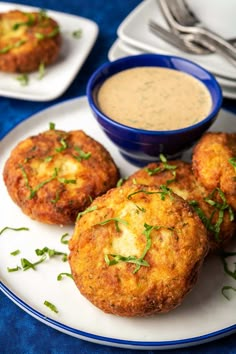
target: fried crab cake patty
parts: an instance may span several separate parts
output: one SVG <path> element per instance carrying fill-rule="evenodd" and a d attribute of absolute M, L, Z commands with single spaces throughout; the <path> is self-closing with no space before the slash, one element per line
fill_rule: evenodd
<path fill-rule="evenodd" d="M 180 305 L 187 293 L 191 290 L 197 279 L 204 258 L 208 250 L 208 243 L 206 231 L 197 214 L 193 212 L 188 203 L 178 196 L 167 190 L 149 186 L 135 185 L 130 186 L 126 185 L 111 190 L 94 201 L 81 218 L 77 221 L 74 232 L 69 244 L 70 250 L 69 260 L 74 280 L 81 293 L 96 306 L 107 313 L 123 316 L 144 316 L 169 311 Z"/>
<path fill-rule="evenodd" d="M 43 12 L 23 12 L 18 10 L 15 10 L 0 14 L 0 71 L 11 72 L 26 73 L 39 70 L 40 65 L 46 66 L 55 62 L 58 57 L 61 46 L 61 37 L 58 25 L 56 21 L 49 17 Z"/>
<path fill-rule="evenodd" d="M 232 205 L 233 209 L 236 210 L 236 133 L 219 133 L 211 132 L 204 135 L 197 144 L 194 149 L 192 162 L 193 166 L 193 170 L 196 177 L 201 184 L 210 191 L 214 190 L 215 188 L 219 188 L 225 193 L 228 203 Z"/>
<path fill-rule="evenodd" d="M 193 174 L 192 165 L 188 163 L 179 160 L 161 163 L 151 163 L 145 167 L 139 170 L 130 176 L 125 183 L 129 185 L 135 183 L 147 185 L 166 185 L 175 193 L 190 203 L 198 214 L 206 228 L 210 245 L 210 251 L 215 252 L 220 251 L 233 237 L 236 231 L 236 224 L 233 217 L 233 212 L 229 205 L 225 202 L 224 196 L 216 190 L 212 195 L 197 181 Z"/>
<path fill-rule="evenodd" d="M 6 186 L 9 193 L 14 202 L 21 208 L 23 212 L 32 218 L 44 223 L 55 224 L 70 224 L 75 222 L 78 212 L 83 211 L 91 202 L 96 196 L 100 195 L 116 185 L 119 175 L 118 169 L 107 150 L 99 143 L 87 135 L 82 131 L 72 131 L 68 132 L 56 130 L 49 130 L 38 135 L 30 137 L 19 143 L 12 152 L 4 167 L 3 175 Z"/>

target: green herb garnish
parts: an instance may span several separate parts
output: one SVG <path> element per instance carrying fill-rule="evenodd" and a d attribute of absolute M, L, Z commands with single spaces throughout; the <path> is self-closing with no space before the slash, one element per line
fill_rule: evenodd
<path fill-rule="evenodd" d="M 57 148 L 54 149 L 58 152 L 61 152 L 65 150 L 68 146 L 67 143 L 64 138 L 61 138 L 60 141 L 61 146 Z"/>
<path fill-rule="evenodd" d="M 52 156 L 48 156 L 44 159 L 45 162 L 49 162 L 54 158 Z"/>
<path fill-rule="evenodd" d="M 55 199 L 51 199 L 51 203 L 56 204 L 60 199 L 60 191 L 58 190 L 57 189 Z"/>
<path fill-rule="evenodd" d="M 10 253 L 11 255 L 15 256 L 19 254 L 20 254 L 20 250 L 18 250 L 20 249 L 16 250 Z"/>
<path fill-rule="evenodd" d="M 72 36 L 77 39 L 80 39 L 82 36 L 82 29 L 77 29 L 79 30 L 76 30 L 72 32 Z"/>
<path fill-rule="evenodd" d="M 95 206 L 89 207 L 83 211 L 78 213 L 76 220 L 77 221 L 84 215 L 93 211 L 97 209 L 97 208 L 96 204 Z"/>
<path fill-rule="evenodd" d="M 222 295 L 228 300 L 230 300 L 229 296 L 228 295 L 227 296 L 225 292 L 229 290 L 232 290 L 236 292 L 236 288 L 235 288 L 231 286 L 223 286 L 221 290 Z"/>
<path fill-rule="evenodd" d="M 44 9 L 42 9 L 40 10 L 38 16 L 39 14 L 39 21 L 41 22 L 48 18 L 47 11 Z"/>
<path fill-rule="evenodd" d="M 7 230 L 18 231 L 29 231 L 29 228 L 24 227 L 16 228 L 9 227 L 5 227 L 1 230 L 0 231 L 0 235 L 4 233 L 3 232 Z"/>
<path fill-rule="evenodd" d="M 176 171 L 177 167 L 176 165 L 172 165 L 168 164 L 168 162 L 166 158 L 163 154 L 160 154 L 160 159 L 163 165 L 164 166 L 160 166 L 153 169 L 147 168 L 145 169 L 150 176 L 157 174 L 161 172 L 167 171 L 169 170 L 172 172 L 173 178 L 169 180 L 166 181 L 167 185 L 174 181 L 176 178 Z"/>
<path fill-rule="evenodd" d="M 144 193 L 148 195 L 149 194 L 160 194 L 162 200 L 165 200 L 165 198 L 168 194 L 171 198 L 172 197 L 171 193 L 172 193 L 171 189 L 169 188 L 165 185 L 161 185 L 160 188 L 161 191 L 146 191 L 145 189 L 141 189 L 135 192 L 131 193 L 127 196 L 128 201 L 129 200 L 135 195 L 139 193 Z"/>
<path fill-rule="evenodd" d="M 70 237 L 69 233 L 66 233 L 62 235 L 61 238 L 60 242 L 63 244 L 68 244 L 69 242 L 70 241 L 66 238 Z"/>
<path fill-rule="evenodd" d="M 233 157 L 229 159 L 229 162 L 234 168 L 236 172 L 236 157 Z"/>
<path fill-rule="evenodd" d="M 35 270 L 35 267 L 39 264 L 45 261 L 47 257 L 45 256 L 47 255 L 44 255 L 40 258 L 41 259 L 33 263 L 28 260 L 24 258 L 21 259 L 21 264 L 24 272 L 25 271 L 31 269 Z"/>
<path fill-rule="evenodd" d="M 49 124 L 49 129 L 51 130 L 55 130 L 55 123 L 51 122 Z"/>
<path fill-rule="evenodd" d="M 117 187 L 118 187 L 122 186 L 127 179 L 127 177 L 125 178 L 120 178 L 117 183 L 116 186 Z"/>
<path fill-rule="evenodd" d="M 117 232 L 120 232 L 120 229 L 118 224 L 120 223 L 124 225 L 128 225 L 127 221 L 124 220 L 117 217 L 113 218 L 107 219 L 101 222 L 96 224 L 97 225 L 104 225 L 110 222 L 114 221 L 115 223 L 115 225 Z"/>
<path fill-rule="evenodd" d="M 65 276 L 69 277 L 73 279 L 72 274 L 71 273 L 67 273 L 63 272 L 64 273 L 60 273 L 57 277 L 57 280 L 60 281 L 61 281 L 64 276 Z"/>
<path fill-rule="evenodd" d="M 56 313 L 58 313 L 59 312 L 56 307 L 55 305 L 50 302 L 46 300 L 44 302 L 45 307 L 46 306 L 52 311 Z"/>
<path fill-rule="evenodd" d="M 16 23 L 14 24 L 12 28 L 13 30 L 17 30 L 19 27 L 24 26 L 32 26 L 34 23 L 34 16 L 30 13 L 24 13 L 28 18 L 28 20 L 24 22 Z"/>
<path fill-rule="evenodd" d="M 41 63 L 40 63 L 38 71 L 38 79 L 41 80 L 45 75 L 45 66 L 43 62 Z"/>
<path fill-rule="evenodd" d="M 11 268 L 7 267 L 8 272 L 15 272 L 22 269 L 20 268 L 22 267 L 17 266 L 13 268 Z"/>
<path fill-rule="evenodd" d="M 58 171 L 56 167 L 54 170 L 53 176 L 48 179 L 44 181 L 43 181 L 40 183 L 33 189 L 30 187 L 31 189 L 29 199 L 31 199 L 35 196 L 39 189 L 40 189 L 45 185 L 52 181 L 53 180 L 58 176 Z"/>
<path fill-rule="evenodd" d="M 75 149 L 78 154 L 79 155 L 73 155 L 73 157 L 79 161 L 86 160 L 88 160 L 91 156 L 91 152 L 85 152 L 80 148 L 76 146 L 74 149 Z"/>
<path fill-rule="evenodd" d="M 0 50 L 0 54 L 4 54 L 10 51 L 11 49 L 18 48 L 22 45 L 26 43 L 26 41 L 24 40 L 20 40 L 16 42 L 5 47 L 1 49 Z"/>
<path fill-rule="evenodd" d="M 28 75 L 24 73 L 25 74 L 21 74 L 17 76 L 17 80 L 19 81 L 22 86 L 27 86 L 29 82 L 29 77 Z"/>
<path fill-rule="evenodd" d="M 36 249 L 35 252 L 38 256 L 41 256 L 47 254 L 50 258 L 56 256 L 63 256 L 62 259 L 63 261 L 67 261 L 67 254 L 65 252 L 61 252 L 54 249 L 51 249 L 47 247 L 42 248 L 44 249 Z"/>
<path fill-rule="evenodd" d="M 221 226 L 223 222 L 225 210 L 229 212 L 229 216 L 231 223 L 234 219 L 234 213 L 230 205 L 228 204 L 224 194 L 222 190 L 218 188 L 215 189 L 205 198 L 204 197 L 204 201 L 213 207 L 213 210 L 209 218 L 208 218 L 200 207 L 197 201 L 189 201 L 189 203 L 194 209 L 200 218 L 207 230 L 211 231 L 215 236 L 216 241 L 220 241 L 219 237 Z M 220 203 L 212 199 L 217 191 L 220 197 L 221 197 L 222 203 Z M 218 218 L 215 224 L 212 223 L 213 218 L 217 211 L 218 211 Z"/>
<path fill-rule="evenodd" d="M 55 27 L 50 33 L 46 35 L 46 38 L 52 38 L 56 36 L 58 33 L 59 35 L 60 29 L 59 27 Z"/>
<path fill-rule="evenodd" d="M 151 246 L 152 241 L 151 240 L 151 231 L 155 229 L 155 230 L 159 230 L 161 226 L 152 226 L 145 223 L 144 225 L 144 229 L 143 234 L 145 235 L 146 239 L 146 244 L 144 249 L 140 257 L 132 256 L 125 256 L 113 254 L 105 254 L 104 258 L 106 263 L 110 266 L 122 262 L 128 263 L 132 263 L 136 265 L 135 269 L 134 269 L 133 273 L 135 273 L 139 270 L 141 266 L 149 267 L 150 265 L 149 264 L 144 258 L 149 250 Z"/>

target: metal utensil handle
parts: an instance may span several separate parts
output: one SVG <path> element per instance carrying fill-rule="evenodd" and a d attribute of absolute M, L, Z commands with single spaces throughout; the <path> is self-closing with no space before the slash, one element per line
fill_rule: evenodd
<path fill-rule="evenodd" d="M 177 48 L 188 53 L 195 54 L 204 54 L 206 51 L 202 48 L 197 45 L 194 44 L 194 35 L 188 34 L 186 34 L 181 37 L 181 36 L 169 31 L 162 27 L 154 21 L 150 20 L 148 24 L 150 29 L 154 34 L 163 39 Z M 209 51 L 206 52 L 209 53 Z"/>

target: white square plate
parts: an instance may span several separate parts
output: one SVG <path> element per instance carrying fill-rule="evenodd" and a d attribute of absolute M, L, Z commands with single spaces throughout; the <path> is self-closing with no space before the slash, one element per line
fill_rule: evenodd
<path fill-rule="evenodd" d="M 201 55 L 189 54 L 182 51 L 150 32 L 148 25 L 150 20 L 156 21 L 161 26 L 168 30 L 166 22 L 162 14 L 157 0 L 145 0 L 138 5 L 124 20 L 120 25 L 117 31 L 119 38 L 130 45 L 138 48 L 144 51 L 157 53 L 177 55 L 185 58 L 197 63 L 217 76 L 223 76 L 231 80 L 236 80 L 236 67 L 228 61 L 222 56 L 216 53 Z M 236 2 L 233 0 L 228 0 L 226 5 L 222 6 L 221 1 L 206 0 L 192 1 L 188 0 L 188 3 L 204 25 L 209 28 L 216 31 L 226 38 L 235 37 L 235 22 L 234 18 L 231 14 L 235 14 L 236 8 Z M 213 19 L 217 18 L 218 22 Z M 221 25 L 223 22 L 225 26 Z"/>
<path fill-rule="evenodd" d="M 27 100 L 40 101 L 48 101 L 59 97 L 68 87 L 77 74 L 88 55 L 98 35 L 98 27 L 96 23 L 88 19 L 64 13 L 47 10 L 48 15 L 57 21 L 60 27 L 62 36 L 62 48 L 58 59 L 56 63 L 46 68 L 45 75 L 40 81 L 38 72 L 29 74 L 29 84 L 23 87 L 17 79 L 17 74 L 6 73 L 0 72 L 0 95 Z M 24 11 L 38 11 L 41 9 L 16 4 L 0 2 L 0 12 L 5 12 L 10 10 L 17 9 Z M 77 30 L 81 30 L 81 37 L 78 39 L 73 37 L 72 33 Z"/>

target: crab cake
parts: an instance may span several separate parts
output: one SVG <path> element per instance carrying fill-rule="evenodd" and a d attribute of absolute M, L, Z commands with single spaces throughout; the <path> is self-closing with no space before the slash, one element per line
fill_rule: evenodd
<path fill-rule="evenodd" d="M 217 190 L 210 194 L 194 177 L 191 164 L 180 160 L 167 162 L 163 156 L 163 163 L 151 163 L 145 167 L 139 170 L 129 177 L 125 184 L 130 184 L 135 183 L 149 185 L 167 185 L 175 193 L 189 202 L 198 214 L 207 229 L 211 252 L 216 252 L 222 249 L 233 237 L 236 231 L 236 224 L 234 220 L 232 208 L 227 203 L 225 199 L 224 194 Z"/>
<path fill-rule="evenodd" d="M 143 316 L 170 311 L 182 303 L 185 296 L 192 288 L 197 280 L 201 265 L 208 250 L 208 243 L 206 231 L 198 216 L 192 209 L 187 202 L 164 187 L 158 188 L 153 186 L 133 185 L 126 185 L 110 190 L 104 195 L 96 199 L 76 223 L 74 233 L 69 243 L 70 251 L 69 260 L 74 280 L 81 293 L 96 306 L 105 312 L 121 316 Z"/>
<path fill-rule="evenodd" d="M 19 143 L 12 152 L 4 167 L 3 175 L 6 186 L 9 193 L 14 202 L 21 208 L 23 212 L 32 218 L 44 223 L 55 224 L 70 224 L 75 222 L 78 212 L 83 211 L 91 202 L 96 197 L 104 193 L 109 189 L 115 186 L 119 176 L 118 170 L 110 155 L 103 146 L 80 130 L 67 132 L 52 129 L 38 135 L 30 137 Z"/>
<path fill-rule="evenodd" d="M 27 73 L 38 70 L 41 64 L 42 65 L 46 66 L 55 62 L 58 57 L 61 46 L 61 37 L 59 27 L 56 21 L 49 17 L 47 15 L 44 11 L 38 12 L 23 12 L 18 10 L 0 13 L 0 70 L 7 72 Z"/>
<path fill-rule="evenodd" d="M 201 184 L 210 191 L 219 188 L 225 195 L 228 203 L 236 210 L 236 133 L 220 133 L 210 132 L 212 133 L 207 133 L 203 136 L 195 147 L 193 153 L 193 170 L 196 177 Z"/>

